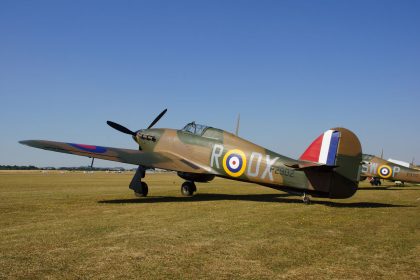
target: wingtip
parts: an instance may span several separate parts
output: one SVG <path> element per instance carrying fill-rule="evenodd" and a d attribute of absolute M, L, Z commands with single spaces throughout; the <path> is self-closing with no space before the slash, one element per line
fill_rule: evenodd
<path fill-rule="evenodd" d="M 41 141 L 42 143 L 42 140 L 22 140 L 17 142 L 21 143 L 20 144 L 32 147 L 37 147 L 37 143 L 38 145 Z"/>

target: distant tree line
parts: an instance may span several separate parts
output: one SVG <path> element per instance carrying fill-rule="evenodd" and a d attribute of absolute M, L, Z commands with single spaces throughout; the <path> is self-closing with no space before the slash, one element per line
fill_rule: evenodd
<path fill-rule="evenodd" d="M 57 168 L 53 167 L 38 167 L 30 165 L 28 166 L 7 165 L 0 165 L 0 170 L 50 170 L 71 171 L 126 171 L 126 169 L 122 167 L 109 168 L 99 167 L 82 166 L 80 167 L 61 167 Z"/>
<path fill-rule="evenodd" d="M 40 170 L 39 168 L 31 165 L 29 166 L 24 166 L 8 165 L 0 165 L 0 170 Z"/>

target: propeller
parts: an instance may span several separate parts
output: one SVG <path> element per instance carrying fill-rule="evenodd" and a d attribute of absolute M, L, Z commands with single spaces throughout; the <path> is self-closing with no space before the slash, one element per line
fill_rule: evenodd
<path fill-rule="evenodd" d="M 163 116 L 167 111 L 167 109 L 166 109 L 162 111 L 153 121 L 148 127 L 148 129 L 152 128 Z"/>
<path fill-rule="evenodd" d="M 136 132 L 134 132 L 127 128 L 117 123 L 111 121 L 107 121 L 107 124 L 113 128 L 123 133 L 128 134 L 134 136 L 136 135 Z M 167 109 L 165 109 L 156 117 L 148 127 L 147 129 L 149 129 L 153 127 L 163 116 L 167 111 Z"/>
<path fill-rule="evenodd" d="M 123 133 L 135 136 L 136 134 L 136 133 L 121 125 L 117 123 L 111 121 L 107 121 L 107 124 L 113 128 Z"/>

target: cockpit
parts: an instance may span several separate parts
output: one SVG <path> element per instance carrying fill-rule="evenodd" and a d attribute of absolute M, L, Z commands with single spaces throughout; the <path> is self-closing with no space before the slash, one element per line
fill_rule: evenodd
<path fill-rule="evenodd" d="M 194 122 L 191 122 L 186 125 L 181 131 L 195 135 L 203 137 L 212 139 L 221 140 L 223 137 L 223 131 L 219 129 L 204 125 L 198 124 Z"/>
<path fill-rule="evenodd" d="M 182 130 L 183 131 L 191 133 L 196 135 L 201 136 L 207 128 L 209 128 L 210 127 L 204 125 L 198 124 L 194 123 L 196 122 L 190 122 L 192 123 L 188 123 Z"/>

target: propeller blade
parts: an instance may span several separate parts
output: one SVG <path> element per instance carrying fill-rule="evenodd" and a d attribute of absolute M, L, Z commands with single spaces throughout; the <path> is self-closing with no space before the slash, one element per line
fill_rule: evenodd
<path fill-rule="evenodd" d="M 123 133 L 135 136 L 136 134 L 136 133 L 121 125 L 111 121 L 107 121 L 107 124 L 113 128 Z"/>
<path fill-rule="evenodd" d="M 154 120 L 149 126 L 148 129 L 152 128 L 163 116 L 167 111 L 167 109 L 166 109 L 162 111 Z"/>

